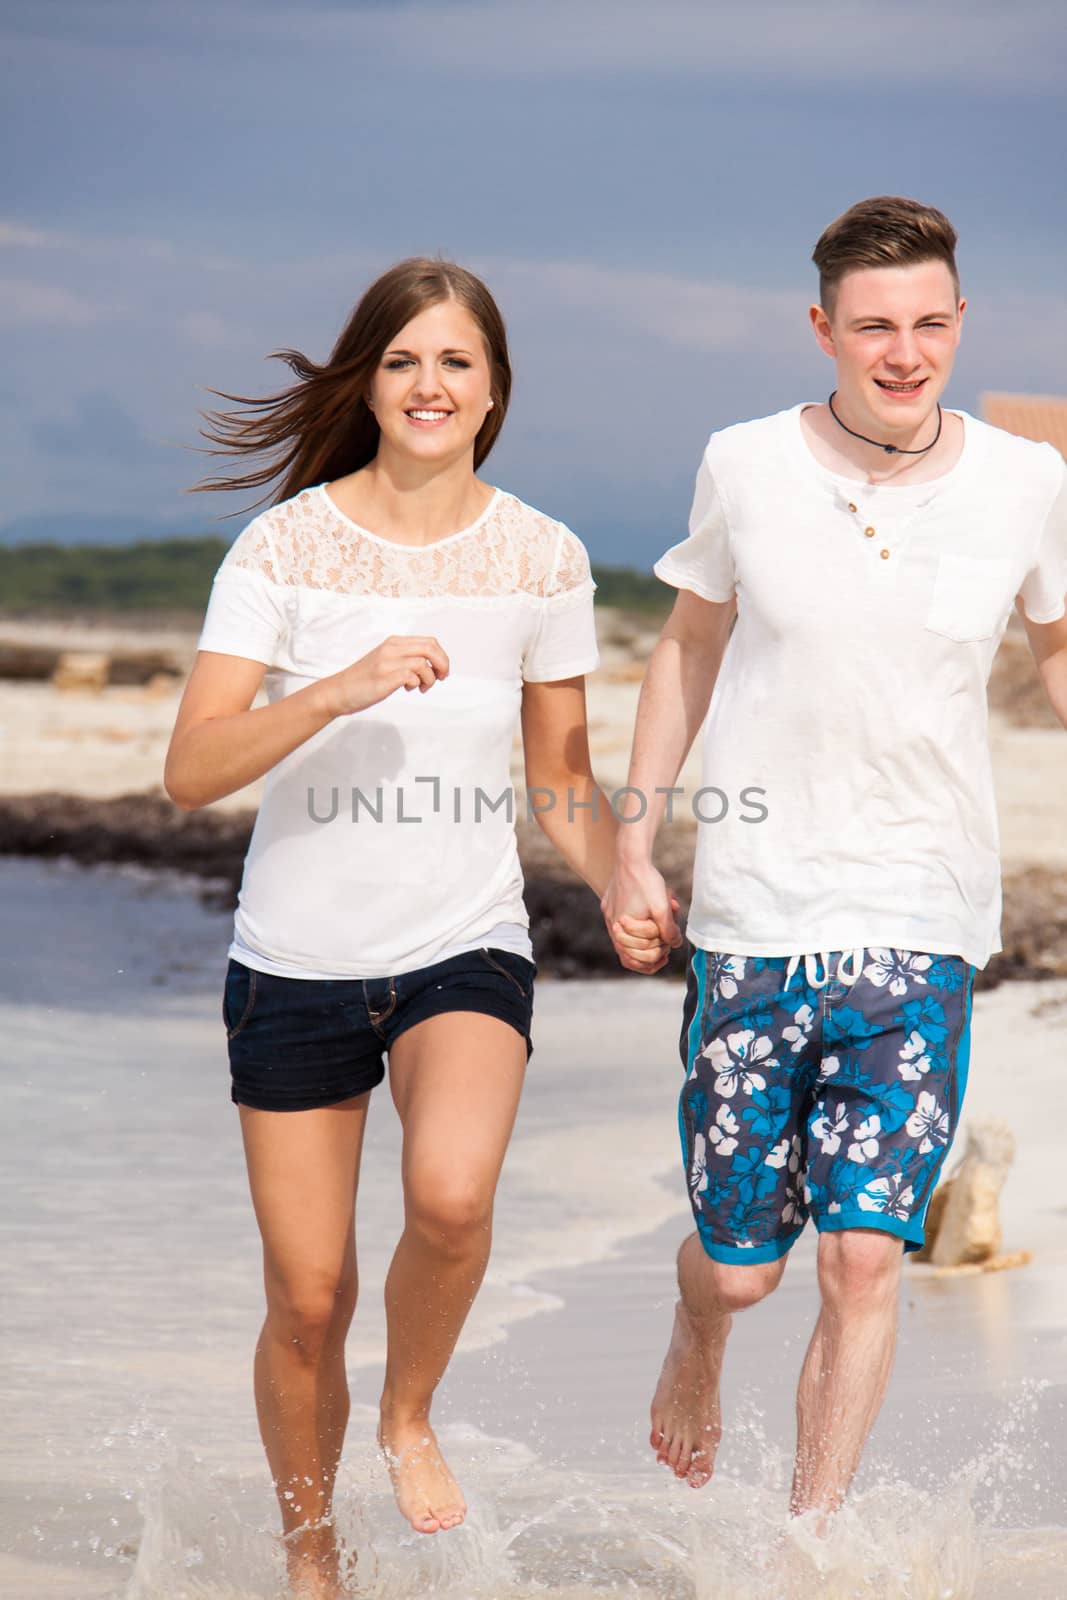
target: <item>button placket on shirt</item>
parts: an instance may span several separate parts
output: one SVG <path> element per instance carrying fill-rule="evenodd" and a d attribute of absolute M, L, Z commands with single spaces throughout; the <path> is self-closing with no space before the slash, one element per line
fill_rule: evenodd
<path fill-rule="evenodd" d="M 877 538 L 877 529 L 870 521 L 857 502 L 849 499 L 845 504 L 848 512 L 857 522 L 862 523 L 864 536 L 868 541 Z M 893 550 L 887 545 L 881 545 L 878 550 L 879 556 L 882 561 L 889 561 Z"/>
<path fill-rule="evenodd" d="M 876 549 L 880 563 L 878 571 L 887 575 L 898 571 L 902 554 L 918 526 L 927 515 L 931 503 L 939 497 L 937 482 L 922 486 L 929 492 L 913 503 L 905 515 L 892 517 L 892 533 L 879 535 L 877 511 L 873 516 L 864 503 L 864 495 L 859 485 L 850 493 L 840 487 L 835 487 L 835 501 L 840 509 L 847 512 L 855 525 L 860 529 L 865 544 L 870 544 Z M 882 510 L 887 509 L 883 501 Z"/>

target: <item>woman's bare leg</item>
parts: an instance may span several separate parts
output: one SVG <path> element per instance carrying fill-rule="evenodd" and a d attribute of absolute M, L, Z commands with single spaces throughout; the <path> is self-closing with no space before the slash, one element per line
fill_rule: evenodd
<path fill-rule="evenodd" d="M 479 1013 L 451 1013 L 433 1017 L 403 1033 L 390 1050 L 391 1089 L 404 1129 L 405 1228 L 389 1270 L 385 1294 L 389 1338 L 379 1437 L 389 1465 L 399 1508 L 417 1530 L 429 1533 L 457 1526 L 467 1512 L 463 1496 L 441 1456 L 429 1419 L 431 1401 L 480 1284 L 489 1258 L 495 1190 L 518 1105 L 526 1064 L 526 1042 L 507 1024 Z"/>
<path fill-rule="evenodd" d="M 331 1516 L 333 1489 L 348 1419 L 349 1405 L 343 1346 L 357 1298 L 354 1206 L 369 1094 L 325 1108 L 298 1112 L 270 1112 L 240 1106 L 242 1131 L 254 1207 L 263 1242 L 267 1313 L 255 1354 L 254 1377 L 259 1425 L 279 1499 L 291 1581 L 300 1600 L 330 1600 L 341 1593 Z"/>

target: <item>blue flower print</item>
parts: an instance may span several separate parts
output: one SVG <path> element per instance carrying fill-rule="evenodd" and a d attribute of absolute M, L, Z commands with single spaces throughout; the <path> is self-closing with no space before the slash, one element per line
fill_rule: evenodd
<path fill-rule="evenodd" d="M 834 1197 L 828 1201 L 826 1208 L 828 1214 L 855 1207 L 855 1197 L 859 1189 L 870 1181 L 872 1175 L 867 1165 L 846 1161 L 835 1163 L 830 1170 L 827 1192 Z"/>
<path fill-rule="evenodd" d="M 885 1084 L 878 1095 L 878 1107 L 881 1118 L 882 1129 L 886 1133 L 893 1133 L 903 1126 L 915 1108 L 915 1098 L 901 1081 Z"/>
<path fill-rule="evenodd" d="M 936 1044 L 943 1044 L 948 1034 L 944 1007 L 930 995 L 921 998 L 905 1001 L 894 1017 L 894 1022 L 902 1025 L 909 1035 L 917 1031 L 926 1040 Z"/>
<path fill-rule="evenodd" d="M 693 1125 L 698 1128 L 703 1127 L 707 1121 L 708 1099 L 706 1091 L 702 1088 L 685 1090 L 685 1097 L 692 1119 Z"/>
<path fill-rule="evenodd" d="M 752 1007 L 746 1008 L 744 1015 L 744 1021 L 746 1026 L 764 1034 L 774 1029 L 776 1019 L 773 1011 L 765 1002 L 761 1001 Z"/>
<path fill-rule="evenodd" d="M 828 1057 L 823 1061 L 822 1076 L 829 1081 L 827 1086 L 835 1091 L 851 1090 L 855 1094 L 875 1095 L 879 1090 L 874 1078 L 863 1070 L 862 1059 L 857 1055 L 843 1054 Z"/>
<path fill-rule="evenodd" d="M 930 986 L 952 994 L 958 993 L 963 989 L 966 979 L 966 969 L 962 960 L 946 957 L 936 958 L 927 975 L 927 980 Z"/>
<path fill-rule="evenodd" d="M 762 1203 L 765 1198 L 776 1186 L 775 1174 L 763 1175 L 760 1181 L 756 1182 L 749 1178 L 744 1179 L 737 1189 L 737 1200 L 730 1214 L 730 1223 L 738 1232 L 746 1234 L 750 1233 L 754 1224 L 761 1218 L 765 1209 Z"/>
<path fill-rule="evenodd" d="M 763 1177 L 764 1151 L 760 1146 L 752 1145 L 734 1154 L 731 1164 L 731 1172 L 734 1177 L 739 1179 Z"/>
<path fill-rule="evenodd" d="M 754 1137 L 766 1135 L 773 1136 L 788 1116 L 791 1108 L 791 1098 L 788 1088 L 782 1084 L 770 1084 L 767 1089 L 753 1091 L 750 1104 L 744 1107 L 741 1113 L 742 1118 L 748 1125 L 749 1133 Z"/>
<path fill-rule="evenodd" d="M 853 1048 L 861 1051 L 867 1049 L 873 1040 L 880 1036 L 883 1030 L 873 1023 L 857 1009 L 846 1006 L 840 1006 L 830 1014 L 825 1023 L 824 1038 L 827 1045 L 846 1041 Z"/>

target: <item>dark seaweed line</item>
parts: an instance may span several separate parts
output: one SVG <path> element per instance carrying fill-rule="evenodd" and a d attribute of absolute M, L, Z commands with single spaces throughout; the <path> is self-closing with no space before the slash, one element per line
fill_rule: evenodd
<path fill-rule="evenodd" d="M 255 817 L 255 810 L 180 812 L 161 790 L 95 800 L 54 792 L 23 796 L 0 796 L 0 855 L 71 859 L 82 865 L 127 864 L 187 874 L 197 880 L 204 904 L 230 910 L 236 903 L 243 862 Z M 556 862 L 536 829 L 519 831 L 535 954 L 541 974 L 567 978 L 629 976 L 620 970 L 590 891 Z M 1067 977 L 1067 872 L 1030 868 L 1007 875 L 1004 888 L 1003 950 L 978 977 L 978 988 L 989 988 L 1007 980 Z M 661 862 L 685 912 L 689 902 L 692 831 L 666 829 Z M 683 955 L 676 951 L 664 975 L 680 977 L 684 969 Z"/>

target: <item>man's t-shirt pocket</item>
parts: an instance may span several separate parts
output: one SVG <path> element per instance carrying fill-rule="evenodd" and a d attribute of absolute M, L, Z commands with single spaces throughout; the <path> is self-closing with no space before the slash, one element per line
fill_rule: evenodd
<path fill-rule="evenodd" d="M 940 555 L 925 621 L 926 628 L 956 642 L 978 642 L 991 638 L 1008 615 L 1014 599 L 1012 591 L 1012 562 L 1005 558 Z"/>

